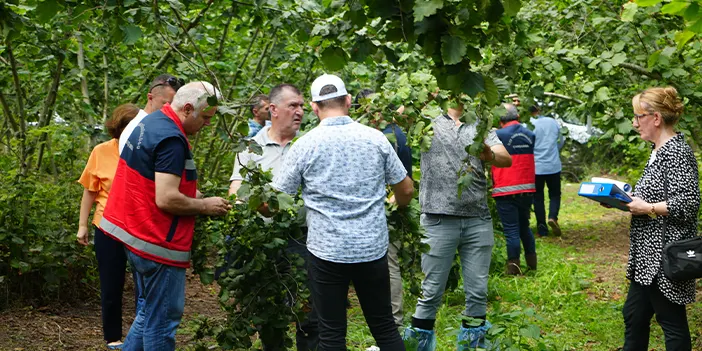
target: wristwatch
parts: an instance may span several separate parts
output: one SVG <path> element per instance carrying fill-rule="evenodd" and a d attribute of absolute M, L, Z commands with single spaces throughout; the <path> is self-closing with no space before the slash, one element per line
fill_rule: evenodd
<path fill-rule="evenodd" d="M 657 217 L 657 213 L 655 211 L 655 204 L 651 204 L 651 208 L 648 214 L 649 216 L 650 217 L 654 219 Z"/>

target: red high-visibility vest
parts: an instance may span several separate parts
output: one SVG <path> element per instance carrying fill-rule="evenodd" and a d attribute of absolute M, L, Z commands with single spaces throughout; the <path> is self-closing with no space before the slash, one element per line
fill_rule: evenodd
<path fill-rule="evenodd" d="M 495 132 L 500 139 L 512 158 L 512 163 L 511 167 L 505 168 L 499 168 L 492 166 L 493 181 L 494 185 L 492 193 L 493 197 L 505 196 L 514 194 L 535 192 L 535 167 L 534 152 L 535 134 L 523 126 L 517 121 L 512 121 L 507 123 L 500 129 Z"/>
<path fill-rule="evenodd" d="M 154 151 L 158 144 L 167 138 L 177 137 L 182 139 L 186 145 L 190 146 L 180 120 L 167 103 L 162 109 L 145 117 L 129 137 L 127 144 L 122 151 L 115 176 L 100 226 L 103 231 L 124 244 L 130 250 L 141 257 L 172 266 L 187 268 L 190 264 L 190 252 L 194 230 L 195 216 L 179 216 L 168 213 L 157 207 L 155 197 L 155 166 Z M 182 173 L 179 188 L 180 192 L 189 197 L 196 197 L 197 187 L 197 174 L 191 152 L 188 150 L 185 159 L 185 167 Z"/>

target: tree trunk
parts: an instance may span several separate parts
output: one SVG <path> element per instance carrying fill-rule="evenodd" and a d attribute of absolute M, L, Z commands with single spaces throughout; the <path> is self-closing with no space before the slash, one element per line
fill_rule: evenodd
<path fill-rule="evenodd" d="M 83 103 L 88 106 L 92 106 L 90 100 L 88 88 L 88 84 L 85 69 L 85 61 L 84 46 L 81 32 L 76 32 L 75 36 L 78 43 L 78 47 L 77 62 L 79 69 L 81 73 L 81 91 L 83 98 Z M 91 127 L 91 130 L 94 130 L 96 123 L 94 117 L 92 113 L 87 113 L 87 119 L 88 123 Z M 92 148 L 96 143 L 96 137 L 95 133 L 91 133 L 90 137 L 89 148 Z"/>

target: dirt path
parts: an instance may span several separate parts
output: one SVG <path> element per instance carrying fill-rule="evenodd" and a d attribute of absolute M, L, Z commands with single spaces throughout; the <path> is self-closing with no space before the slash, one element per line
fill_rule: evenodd
<path fill-rule="evenodd" d="M 0 350 L 5 351 L 40 350 L 106 350 L 102 338 L 102 327 L 99 297 L 94 299 L 71 305 L 54 305 L 35 309 L 31 307 L 15 308 L 0 313 Z M 197 277 L 188 272 L 186 287 L 186 300 L 185 311 L 181 328 L 188 326 L 188 322 L 202 314 L 212 317 L 221 315 L 217 299 L 217 293 L 215 285 L 203 286 Z M 123 331 L 126 336 L 134 316 L 133 287 L 130 276 L 128 280 L 123 299 Z M 187 345 L 192 341 L 179 330 L 178 344 L 179 348 Z"/>

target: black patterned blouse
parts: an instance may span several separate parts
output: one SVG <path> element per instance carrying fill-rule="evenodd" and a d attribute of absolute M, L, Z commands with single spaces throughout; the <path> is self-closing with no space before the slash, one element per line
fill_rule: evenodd
<path fill-rule="evenodd" d="M 666 218 L 666 230 L 664 243 L 693 237 L 697 234 L 698 212 L 700 205 L 700 193 L 697 163 L 694 153 L 681 134 L 677 134 L 657 151 L 652 152 L 651 157 L 634 189 L 633 194 L 649 203 L 667 201 L 669 214 Z M 673 303 L 684 305 L 695 301 L 695 280 L 672 281 L 665 277 L 662 268 L 662 231 L 663 215 L 653 219 L 645 215 L 632 217 L 630 231 L 630 247 L 627 271 L 627 278 L 643 285 L 650 285 L 656 280 L 662 293 Z M 667 177 L 667 199 L 664 188 L 666 182 Z"/>

